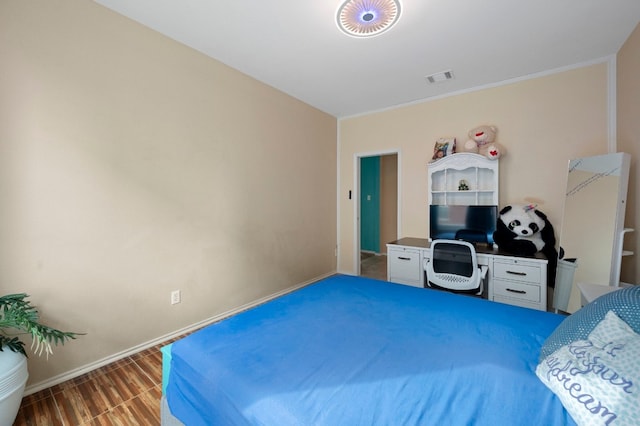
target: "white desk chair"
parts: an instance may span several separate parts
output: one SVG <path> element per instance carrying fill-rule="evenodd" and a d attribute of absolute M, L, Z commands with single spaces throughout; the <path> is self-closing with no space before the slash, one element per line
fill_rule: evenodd
<path fill-rule="evenodd" d="M 461 293 L 482 295 L 484 288 L 484 284 L 488 270 L 487 266 L 479 266 L 474 246 L 468 242 L 456 240 L 433 240 L 431 244 L 431 258 L 426 267 L 426 286 Z"/>

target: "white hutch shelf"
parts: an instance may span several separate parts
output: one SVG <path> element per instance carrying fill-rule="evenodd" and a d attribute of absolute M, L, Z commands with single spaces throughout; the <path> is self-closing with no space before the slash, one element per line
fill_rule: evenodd
<path fill-rule="evenodd" d="M 429 185 L 428 198 L 428 205 L 498 205 L 499 185 L 499 160 L 490 160 L 482 155 L 471 153 L 455 153 L 428 164 Z M 460 187 L 466 185 L 467 190 Z"/>

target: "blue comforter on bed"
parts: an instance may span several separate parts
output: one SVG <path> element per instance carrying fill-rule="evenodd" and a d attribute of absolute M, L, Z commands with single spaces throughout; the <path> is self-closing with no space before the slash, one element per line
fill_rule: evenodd
<path fill-rule="evenodd" d="M 166 394 L 171 412 L 186 425 L 528 425 L 575 425 L 558 400 L 535 376 L 538 354 L 545 339 L 564 318 L 558 315 L 427 289 L 422 289 L 351 276 L 334 276 L 207 327 L 173 344 L 171 368 Z"/>

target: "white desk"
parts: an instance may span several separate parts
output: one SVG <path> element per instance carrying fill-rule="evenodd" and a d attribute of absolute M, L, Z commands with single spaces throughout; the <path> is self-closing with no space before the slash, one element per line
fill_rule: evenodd
<path fill-rule="evenodd" d="M 532 257 L 519 257 L 501 251 L 490 246 L 479 244 L 476 248 L 478 264 L 488 266 L 487 282 L 487 298 L 493 301 L 547 311 L 547 259 L 539 253 Z M 431 254 L 429 240 L 419 238 L 404 238 L 387 244 L 387 257 L 388 261 L 387 276 L 388 281 L 424 288 L 425 284 L 424 261 L 430 259 Z"/>

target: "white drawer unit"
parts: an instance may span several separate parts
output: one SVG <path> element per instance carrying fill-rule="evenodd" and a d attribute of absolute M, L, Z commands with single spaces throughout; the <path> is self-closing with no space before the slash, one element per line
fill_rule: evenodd
<path fill-rule="evenodd" d="M 388 255 L 388 281 L 419 287 L 423 287 L 423 281 L 422 277 L 423 273 L 421 258 L 421 250 L 414 248 L 410 248 L 399 246 L 388 247 L 387 257 Z"/>
<path fill-rule="evenodd" d="M 527 282 L 537 284 L 541 282 L 542 269 L 539 264 L 529 264 L 519 260 L 505 262 L 501 261 L 494 261 L 494 266 L 493 275 L 495 279 L 501 279 L 522 282 Z"/>
<path fill-rule="evenodd" d="M 542 256 L 524 257 L 516 256 L 502 252 L 491 246 L 476 245 L 478 264 L 488 268 L 487 281 L 487 298 L 492 301 L 540 310 L 547 310 L 547 260 Z M 387 244 L 387 280 L 392 282 L 424 288 L 424 265 L 431 257 L 430 242 L 426 239 L 406 237 L 394 242 Z"/>
<path fill-rule="evenodd" d="M 493 274 L 492 286 L 490 298 L 495 301 L 509 304 L 541 310 L 547 310 L 546 267 L 546 261 L 534 261 L 511 258 L 503 257 L 505 258 L 494 258 L 492 276 Z"/>
<path fill-rule="evenodd" d="M 493 289 L 494 293 L 494 300 L 501 298 L 514 298 L 527 303 L 539 303 L 541 299 L 540 290 L 540 285 L 525 284 L 516 282 L 497 280 L 495 280 Z"/>

